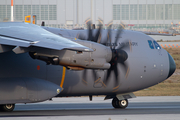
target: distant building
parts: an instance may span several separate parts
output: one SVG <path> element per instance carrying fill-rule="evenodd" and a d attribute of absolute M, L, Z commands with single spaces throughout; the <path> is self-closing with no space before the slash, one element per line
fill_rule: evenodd
<path fill-rule="evenodd" d="M 33 14 L 37 15 L 37 24 L 41 25 L 41 22 L 45 20 L 46 26 L 57 27 L 78 26 L 76 25 L 83 26 L 86 19 L 90 17 L 95 25 L 98 23 L 99 16 L 103 21 L 105 26 L 109 21 L 113 20 L 113 24 L 118 24 L 122 21 L 123 22 L 130 27 L 137 28 L 145 28 L 143 27 L 150 28 L 158 27 L 166 28 L 170 26 L 175 25 L 175 27 L 179 26 L 180 22 L 180 0 L 14 0 L 14 21 L 24 21 L 24 17 L 27 15 Z M 11 0 L 1 0 L 0 5 L 0 21 L 10 21 L 11 9 L 10 11 Z"/>

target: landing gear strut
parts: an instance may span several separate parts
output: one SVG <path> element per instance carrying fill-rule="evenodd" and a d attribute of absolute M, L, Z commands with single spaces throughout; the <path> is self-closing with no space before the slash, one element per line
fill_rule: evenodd
<path fill-rule="evenodd" d="M 115 108 L 120 108 L 125 109 L 128 105 L 128 100 L 127 99 L 123 100 L 118 100 L 118 98 L 116 97 L 114 98 L 113 98 L 112 102 L 112 106 Z"/>
<path fill-rule="evenodd" d="M 5 105 L 0 105 L 0 110 L 6 112 L 12 112 L 14 110 L 15 106 L 15 104 L 3 104 Z"/>

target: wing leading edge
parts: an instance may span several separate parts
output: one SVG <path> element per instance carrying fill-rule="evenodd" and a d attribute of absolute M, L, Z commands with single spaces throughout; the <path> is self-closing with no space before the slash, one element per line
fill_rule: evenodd
<path fill-rule="evenodd" d="M 54 34 L 47 31 L 36 25 L 22 22 L 2 22 L 4 23 L 0 23 L 0 52 L 3 52 L 2 48 L 8 46 L 14 46 L 13 51 L 16 53 L 20 53 L 27 52 L 28 50 L 27 48 L 31 46 L 44 48 L 57 50 L 61 50 L 66 49 L 78 51 L 84 51 L 88 52 L 89 51 L 93 51 L 93 50 L 89 48 L 77 43 L 70 40 Z"/>

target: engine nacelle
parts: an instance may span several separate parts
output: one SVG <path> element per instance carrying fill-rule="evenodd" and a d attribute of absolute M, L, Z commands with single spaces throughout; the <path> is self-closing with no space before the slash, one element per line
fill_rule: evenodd
<path fill-rule="evenodd" d="M 98 69 L 109 69 L 110 67 L 110 63 L 109 63 L 112 57 L 112 53 L 111 49 L 101 44 L 100 44 L 93 42 L 87 41 L 77 40 L 73 42 L 76 42 L 90 48 L 94 50 L 93 52 L 74 51 L 67 50 L 63 52 L 63 51 L 60 52 L 59 57 L 59 64 L 65 66 L 69 67 L 70 68 L 76 67 L 81 68 Z"/>
<path fill-rule="evenodd" d="M 109 48 L 101 44 L 89 41 L 81 40 L 74 40 L 74 42 L 76 42 L 80 44 L 90 48 L 94 50 L 93 52 L 74 51 L 72 50 L 63 50 L 59 51 L 55 50 L 51 50 L 51 52 L 50 52 L 47 50 L 39 51 L 35 53 L 31 52 L 30 51 L 30 56 L 34 59 L 38 59 L 44 61 L 48 64 L 59 65 L 65 66 L 70 69 L 76 70 L 91 69 L 109 69 L 111 65 L 110 65 L 109 61 L 110 62 L 112 58 L 112 50 Z"/>
<path fill-rule="evenodd" d="M 34 78 L 0 78 L 0 104 L 5 104 L 22 103 L 31 103 L 44 101 L 49 99 L 55 96 L 61 92 L 62 88 L 55 84 L 45 80 Z"/>

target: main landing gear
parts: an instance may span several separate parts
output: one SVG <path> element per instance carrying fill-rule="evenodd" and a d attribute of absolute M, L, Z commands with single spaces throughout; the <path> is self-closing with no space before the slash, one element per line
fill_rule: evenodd
<path fill-rule="evenodd" d="M 118 100 L 118 98 L 116 97 L 115 98 L 114 97 L 112 101 L 112 105 L 114 108 L 118 108 L 125 109 L 128 105 L 128 100 L 127 99 L 123 100 Z"/>
<path fill-rule="evenodd" d="M 15 106 L 15 104 L 3 104 L 5 105 L 0 105 L 0 111 L 7 112 L 12 112 L 14 110 Z"/>

